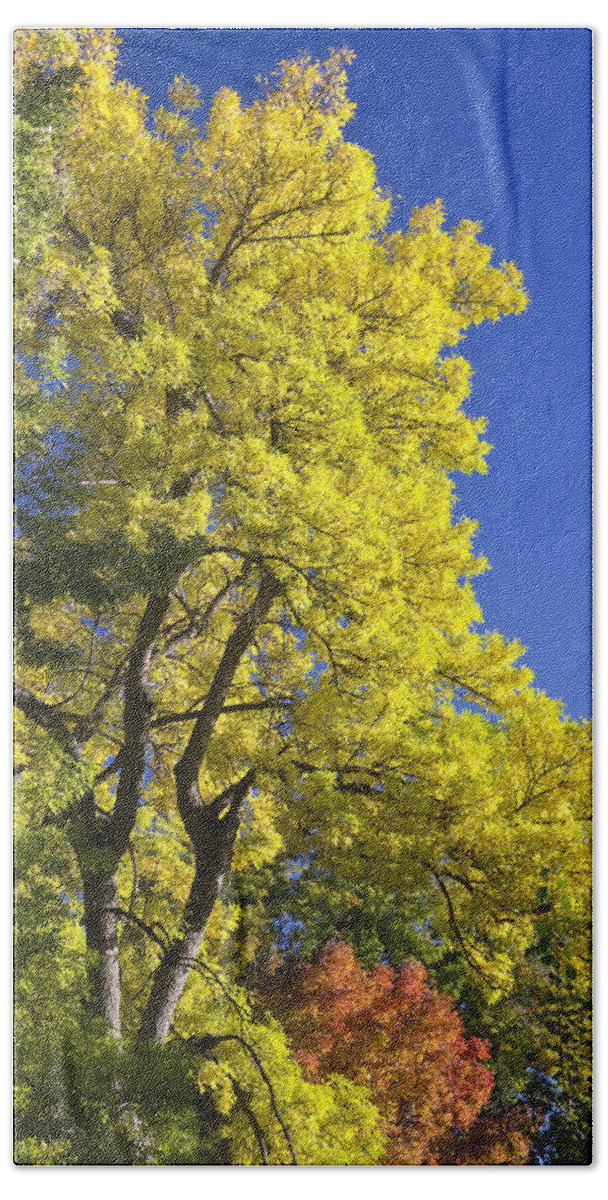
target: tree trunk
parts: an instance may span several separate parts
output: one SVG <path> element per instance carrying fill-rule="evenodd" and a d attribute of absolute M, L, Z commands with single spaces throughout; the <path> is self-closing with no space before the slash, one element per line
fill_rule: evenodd
<path fill-rule="evenodd" d="M 143 1016 L 138 1037 L 138 1041 L 165 1041 L 175 1009 L 187 978 L 198 954 L 213 907 L 220 894 L 226 873 L 230 866 L 234 844 L 240 822 L 241 806 L 254 779 L 254 772 L 250 771 L 208 805 L 203 804 L 196 784 L 189 784 L 190 791 L 196 790 L 198 804 L 191 803 L 188 819 L 188 829 L 196 855 L 196 869 L 184 915 L 184 932 L 172 944 L 156 970 L 153 985 Z M 182 787 L 178 770 L 178 796 Z M 179 808 L 185 811 L 183 795 Z"/>
<path fill-rule="evenodd" d="M 139 1035 L 139 1041 L 157 1041 L 162 1043 L 166 1040 L 174 1012 L 186 981 L 196 959 L 202 943 L 208 921 L 223 884 L 225 869 L 208 870 L 202 865 L 197 868 L 185 914 L 186 927 L 182 936 L 174 941 L 156 970 L 150 996 L 143 1015 Z"/>
<path fill-rule="evenodd" d="M 203 706 L 197 718 L 183 753 L 174 768 L 178 809 L 195 853 L 196 872 L 184 914 L 183 931 L 169 948 L 156 970 L 150 995 L 142 1018 L 137 1040 L 165 1042 L 174 1011 L 203 939 L 208 920 L 230 865 L 244 800 L 254 781 L 255 773 L 253 768 L 208 804 L 203 802 L 198 783 L 199 772 L 209 742 L 244 654 L 282 588 L 278 578 L 264 569 L 257 593 L 250 607 L 242 613 L 227 641 Z"/>
<path fill-rule="evenodd" d="M 195 961 L 203 939 L 207 921 L 201 927 L 188 930 L 181 939 L 173 943 L 156 972 L 150 997 L 143 1016 L 139 1036 L 140 1042 L 154 1040 L 162 1043 L 166 1039 L 174 1011 L 189 973 Z M 215 893 L 208 912 L 210 912 L 216 897 Z"/>
<path fill-rule="evenodd" d="M 84 918 L 88 956 L 89 1001 L 91 1011 L 105 1019 L 114 1035 L 120 1038 L 120 973 L 118 947 L 118 896 L 117 873 L 108 874 L 83 874 Z"/>

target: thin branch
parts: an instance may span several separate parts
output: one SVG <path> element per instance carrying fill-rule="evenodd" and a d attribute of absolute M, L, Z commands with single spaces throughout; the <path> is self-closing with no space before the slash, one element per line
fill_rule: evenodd
<path fill-rule="evenodd" d="M 457 922 L 454 910 L 449 893 L 442 879 L 430 867 L 432 875 L 445 898 L 448 909 L 448 917 L 450 926 L 461 948 L 462 953 L 465 960 L 472 970 L 482 978 L 486 984 L 493 988 L 496 987 L 472 958 L 463 937 Z M 428 862 L 425 866 L 429 867 Z"/>
<path fill-rule="evenodd" d="M 76 718 L 75 736 L 80 744 L 84 745 L 91 735 L 95 721 L 103 706 L 115 690 L 121 683 L 127 659 L 126 654 L 116 667 L 98 699 L 88 714 L 80 717 Z"/>
<path fill-rule="evenodd" d="M 95 777 L 94 782 L 95 786 L 119 771 L 121 769 L 123 749 L 122 746 L 110 763 L 106 764 Z"/>
<path fill-rule="evenodd" d="M 89 677 L 90 673 L 99 622 L 97 620 L 94 626 L 90 633 L 90 638 L 89 649 L 86 662 L 83 669 L 83 676 L 81 681 L 73 692 L 62 700 L 57 703 L 56 708 L 63 707 L 67 704 L 71 703 L 83 690 Z"/>
<path fill-rule="evenodd" d="M 438 673 L 441 678 L 451 685 L 462 689 L 478 699 L 491 708 L 495 708 L 495 702 L 493 698 L 474 688 L 471 684 L 452 676 L 439 669 Z"/>
<path fill-rule="evenodd" d="M 26 716 L 44 728 L 54 739 L 63 750 L 76 762 L 80 761 L 81 753 L 81 748 L 77 738 L 70 732 L 57 712 L 55 705 L 50 705 L 37 698 L 28 690 L 15 682 L 14 689 L 14 703 Z"/>
<path fill-rule="evenodd" d="M 341 231 L 323 231 L 315 233 L 310 232 L 306 233 L 273 235 L 268 235 L 261 237 L 251 237 L 247 239 L 247 244 L 259 244 L 280 241 L 297 241 L 315 239 L 345 238 L 353 236 L 355 232 L 352 228 Z"/>
<path fill-rule="evenodd" d="M 248 1051 L 268 1089 L 270 1097 L 272 1109 L 284 1135 L 291 1155 L 293 1165 L 299 1165 L 295 1153 L 289 1132 L 279 1112 L 273 1087 L 269 1078 L 257 1053 L 250 1043 L 239 1035 L 235 1034 L 228 1034 L 224 1035 L 218 1035 L 218 1040 L 223 1041 L 232 1040 L 236 1041 Z"/>
<path fill-rule="evenodd" d="M 236 1078 L 230 1071 L 225 1070 L 225 1074 L 230 1080 L 236 1099 L 237 1105 L 243 1112 L 249 1121 L 258 1145 L 262 1159 L 263 1165 L 269 1165 L 268 1148 L 263 1131 L 249 1102 L 249 1097 Z"/>
<path fill-rule="evenodd" d="M 228 639 L 201 712 L 198 716 L 183 754 L 174 769 L 182 784 L 181 791 L 196 781 L 200 767 L 210 736 L 223 709 L 226 698 L 243 655 L 250 644 L 257 628 L 266 617 L 273 602 L 281 590 L 281 584 L 271 572 L 264 572 L 257 595 L 251 606 L 242 615 Z"/>
<path fill-rule="evenodd" d="M 445 869 L 442 873 L 445 878 L 451 879 L 459 883 L 471 894 L 473 894 L 475 889 L 469 880 L 465 877 L 446 870 Z"/>
<path fill-rule="evenodd" d="M 207 974 L 213 981 L 221 991 L 225 998 L 238 1015 L 240 1021 L 244 1023 L 250 1020 L 249 1015 L 246 1010 L 231 994 L 228 988 L 222 981 L 216 972 L 205 962 L 198 958 L 192 960 L 191 967 L 204 978 Z"/>
<path fill-rule="evenodd" d="M 271 708 L 278 708 L 290 705 L 294 703 L 293 697 L 287 696 L 276 696 L 257 702 L 248 702 L 236 703 L 225 705 L 222 710 L 222 714 L 240 712 L 261 710 Z"/>
<path fill-rule="evenodd" d="M 228 438 L 229 434 L 222 420 L 213 397 L 207 390 L 196 394 L 201 395 L 214 421 L 218 431 L 223 438 Z"/>
<path fill-rule="evenodd" d="M 136 209 L 135 204 L 129 207 L 128 214 L 130 218 L 134 237 L 136 242 L 149 265 L 151 265 L 155 272 L 165 296 L 170 318 L 170 327 L 175 330 L 175 309 L 164 277 L 157 263 L 145 246 L 140 235 Z"/>
<path fill-rule="evenodd" d="M 190 1045 L 193 1050 L 208 1057 L 210 1053 L 219 1043 L 232 1040 L 238 1042 L 250 1055 L 267 1087 L 273 1112 L 282 1131 L 288 1146 L 293 1165 L 299 1165 L 295 1153 L 289 1132 L 279 1112 L 273 1087 L 271 1082 L 256 1051 L 251 1044 L 239 1035 L 235 1034 L 227 1034 L 221 1035 L 209 1034 L 200 1039 L 192 1038 L 185 1038 L 186 1044 Z"/>
<path fill-rule="evenodd" d="M 197 614 L 185 604 L 185 597 L 177 597 L 190 617 L 190 625 L 187 630 L 173 634 L 168 640 L 166 644 L 167 649 L 183 641 L 195 639 L 204 631 L 213 615 L 231 591 L 245 581 L 249 572 L 249 565 L 245 559 L 243 571 L 233 579 L 229 578 L 227 581 L 206 606 L 202 614 Z"/>
<path fill-rule="evenodd" d="M 134 823 L 146 765 L 146 752 L 149 738 L 150 706 L 147 694 L 148 675 L 154 644 L 170 605 L 170 593 L 149 597 L 129 658 L 124 687 L 124 745 L 121 754 L 121 769 L 113 815 L 110 824 L 110 839 L 117 850 L 124 851 Z"/>
<path fill-rule="evenodd" d="M 129 841 L 128 848 L 132 866 L 133 876 L 132 890 L 129 902 L 129 916 L 132 916 L 137 895 L 139 883 L 139 874 L 136 853 L 131 841 Z"/>
<path fill-rule="evenodd" d="M 256 702 L 244 702 L 225 705 L 221 711 L 221 715 L 249 711 L 256 711 L 287 706 L 293 703 L 293 697 L 275 697 Z M 182 713 L 171 713 L 154 719 L 151 723 L 151 728 L 162 727 L 170 724 L 194 720 L 203 714 L 203 708 L 195 708 Z"/>
<path fill-rule="evenodd" d="M 139 918 L 133 913 L 120 907 L 117 907 L 112 910 L 119 916 L 130 921 L 138 927 L 158 945 L 160 946 L 164 953 L 166 953 L 168 942 L 168 936 L 163 929 L 167 942 L 166 942 L 155 932 L 154 928 Z M 156 923 L 158 928 L 163 928 Z"/>

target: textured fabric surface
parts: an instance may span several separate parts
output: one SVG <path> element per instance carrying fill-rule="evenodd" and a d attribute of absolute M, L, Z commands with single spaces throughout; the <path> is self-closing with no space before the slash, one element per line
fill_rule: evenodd
<path fill-rule="evenodd" d="M 583 29 L 268 30 L 47 28 L 15 31 L 16 840 L 16 1163 L 46 1166 L 389 1166 L 588 1165 L 591 1161 L 591 33 Z"/>

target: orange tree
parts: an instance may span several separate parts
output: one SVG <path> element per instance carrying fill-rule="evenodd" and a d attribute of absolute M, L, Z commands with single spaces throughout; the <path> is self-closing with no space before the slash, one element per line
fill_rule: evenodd
<path fill-rule="evenodd" d="M 388 1139 L 384 1162 L 389 1165 L 433 1165 L 451 1163 L 523 1163 L 528 1158 L 529 1140 L 524 1131 L 530 1120 L 525 1112 L 479 1117 L 490 1097 L 495 1076 L 486 1064 L 490 1052 L 488 1042 L 464 1034 L 463 1024 L 450 999 L 429 986 L 423 964 L 407 959 L 398 973 L 383 963 L 367 971 L 358 964 L 352 949 L 341 941 L 328 942 L 312 964 L 290 964 L 269 975 L 259 989 L 260 1002 L 271 1007 L 292 1039 L 294 1053 L 309 1078 L 315 1081 L 337 1073 L 369 1087 L 386 1124 Z"/>

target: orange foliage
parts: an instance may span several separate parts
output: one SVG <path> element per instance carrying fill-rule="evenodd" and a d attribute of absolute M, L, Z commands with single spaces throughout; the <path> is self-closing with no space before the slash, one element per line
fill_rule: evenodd
<path fill-rule="evenodd" d="M 407 960 L 398 973 L 382 963 L 369 972 L 359 965 L 351 948 L 340 941 L 330 941 L 314 963 L 280 967 L 259 990 L 260 1000 L 274 1012 L 291 1038 L 296 1058 L 312 1082 L 336 1073 L 369 1087 L 386 1124 L 389 1139 L 385 1163 L 393 1165 L 419 1165 L 526 1162 L 529 1142 L 516 1117 L 479 1117 L 480 1111 L 490 1098 L 495 1077 L 487 1064 L 490 1052 L 487 1041 L 467 1036 L 450 997 L 438 993 L 428 984 L 424 965 Z"/>
<path fill-rule="evenodd" d="M 436 1161 L 444 1165 L 523 1165 L 528 1162 L 532 1124 L 536 1116 L 526 1110 L 514 1109 L 502 1115 L 480 1115 L 468 1130 L 466 1137 L 458 1138 L 451 1134 L 435 1145 Z"/>

